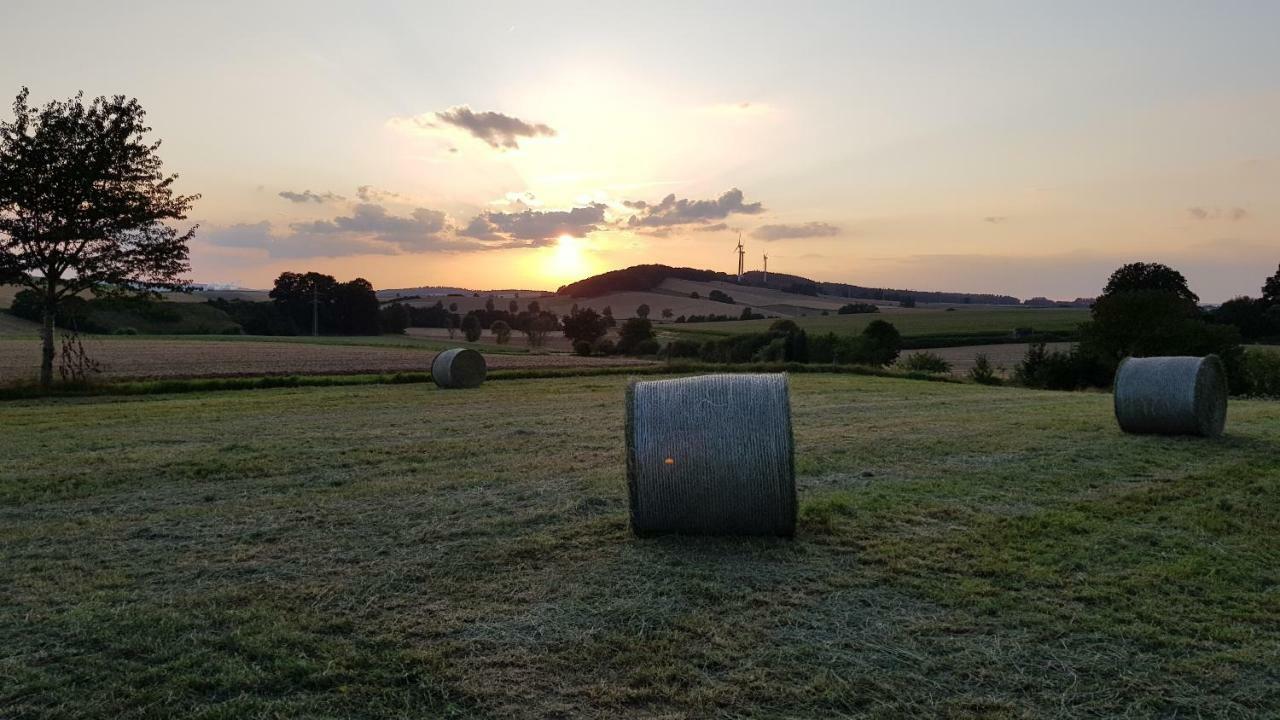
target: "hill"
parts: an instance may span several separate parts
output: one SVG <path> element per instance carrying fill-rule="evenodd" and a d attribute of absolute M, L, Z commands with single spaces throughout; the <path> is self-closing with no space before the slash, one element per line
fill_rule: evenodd
<path fill-rule="evenodd" d="M 767 275 L 760 271 L 748 271 L 740 284 L 735 276 L 717 271 L 653 264 L 610 271 L 560 287 L 556 293 L 577 298 L 591 298 L 614 292 L 650 290 L 671 279 L 699 282 L 728 282 L 737 287 L 748 286 L 800 295 L 827 295 L 844 299 L 857 299 L 896 302 L 911 300 L 918 302 L 1003 305 L 1017 305 L 1021 302 L 1018 298 L 999 294 L 913 290 L 867 287 L 841 283 L 816 281 L 802 276 L 773 273 Z"/>

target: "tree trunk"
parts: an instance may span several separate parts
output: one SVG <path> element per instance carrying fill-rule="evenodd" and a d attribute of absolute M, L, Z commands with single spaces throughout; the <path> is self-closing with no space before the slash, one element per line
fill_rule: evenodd
<path fill-rule="evenodd" d="M 40 373 L 40 385 L 43 390 L 48 391 L 52 384 L 53 362 L 55 352 L 54 343 L 54 324 L 56 309 L 52 302 L 47 302 L 43 314 L 43 322 L 41 335 L 42 339 L 42 357 Z"/>

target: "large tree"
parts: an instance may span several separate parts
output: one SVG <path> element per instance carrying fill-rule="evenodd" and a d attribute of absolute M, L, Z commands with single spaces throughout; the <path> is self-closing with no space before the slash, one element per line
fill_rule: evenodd
<path fill-rule="evenodd" d="M 184 220 L 198 195 L 178 195 L 172 187 L 177 175 L 165 175 L 157 152 L 161 141 L 146 141 L 145 112 L 137 100 L 123 96 L 99 97 L 86 104 L 82 94 L 37 108 L 28 103 L 29 91 L 24 87 L 14 100 L 12 121 L 0 121 L 0 281 L 24 286 L 39 294 L 43 320 L 40 383 L 46 389 L 52 382 L 55 316 L 62 301 L 83 292 L 138 294 L 183 287 L 181 275 L 188 270 L 188 244 L 197 227 L 181 232 L 168 223 Z"/>
<path fill-rule="evenodd" d="M 1110 296 L 1125 292 L 1144 291 L 1157 291 L 1171 293 L 1192 304 L 1198 303 L 1199 297 L 1190 290 L 1186 279 L 1179 271 L 1160 263 L 1151 263 L 1137 262 L 1124 265 L 1115 271 L 1110 277 L 1103 291 L 1103 297 Z"/>
<path fill-rule="evenodd" d="M 1262 298 L 1265 302 L 1273 304 L 1280 304 L 1280 268 L 1278 268 L 1275 274 L 1267 278 L 1262 288 Z"/>

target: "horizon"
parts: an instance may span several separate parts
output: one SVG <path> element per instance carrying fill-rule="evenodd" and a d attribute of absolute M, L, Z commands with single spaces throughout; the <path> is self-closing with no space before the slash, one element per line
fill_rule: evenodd
<path fill-rule="evenodd" d="M 1096 296 L 1112 270 L 1130 261 L 1156 261 L 1180 270 L 1205 303 L 1255 294 L 1277 263 L 1280 139 L 1269 125 L 1280 109 L 1280 92 L 1268 70 L 1280 64 L 1270 30 L 1280 24 L 1280 5 L 1176 6 L 1147 2 L 1124 6 L 968 5 L 752 7 L 734 16 L 703 6 L 651 3 L 642 8 L 569 10 L 568 4 L 484 9 L 384 4 L 371 14 L 342 13 L 337 5 L 291 3 L 194 8 L 148 3 L 129 8 L 18 5 L 0 39 L 18 58 L 57 44 L 61 52 L 36 63 L 0 67 L 9 98 L 27 85 L 36 104 L 74 94 L 137 96 L 180 192 L 203 194 L 189 220 L 202 226 L 191 245 L 193 282 L 263 288 L 286 269 L 365 277 L 377 287 L 554 288 L 592 275 L 641 263 L 733 270 L 739 231 L 753 271 L 768 251 L 770 272 L 866 286 L 1068 299 Z"/>

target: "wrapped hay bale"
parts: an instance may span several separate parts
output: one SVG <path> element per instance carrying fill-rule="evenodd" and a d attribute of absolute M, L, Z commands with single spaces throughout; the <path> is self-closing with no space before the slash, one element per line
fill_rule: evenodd
<path fill-rule="evenodd" d="M 796 499 L 793 444 L 787 376 L 783 374 L 746 374 L 742 375 L 716 375 L 631 383 L 626 396 L 626 435 L 627 469 L 632 530 L 639 536 L 668 533 L 794 536 L 796 521 Z"/>
<path fill-rule="evenodd" d="M 1225 423 L 1228 389 L 1224 366 L 1216 355 L 1204 357 L 1166 357 L 1128 358 L 1121 363 L 1115 379 L 1114 404 L 1116 417 L 1122 430 L 1131 433 L 1180 434 L 1215 437 L 1221 434 Z"/>
<path fill-rule="evenodd" d="M 441 388 L 453 389 L 458 388 L 476 388 L 485 380 L 487 369 L 483 356 L 477 351 L 466 348 L 454 348 L 439 353 L 432 362 L 431 371 L 432 380 Z"/>

